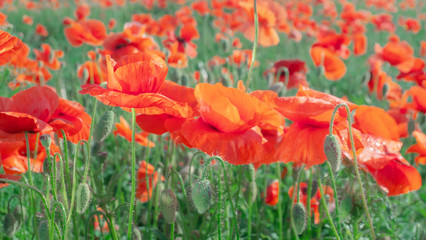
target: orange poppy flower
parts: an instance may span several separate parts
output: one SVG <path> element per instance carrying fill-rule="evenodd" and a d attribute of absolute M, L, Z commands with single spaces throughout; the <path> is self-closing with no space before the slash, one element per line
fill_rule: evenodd
<path fill-rule="evenodd" d="M 57 70 L 60 68 L 61 64 L 59 60 L 57 59 L 63 57 L 63 51 L 59 50 L 54 50 L 52 55 L 52 50 L 49 44 L 42 44 L 42 50 L 34 49 L 33 50 L 36 57 L 36 60 L 41 61 L 43 62 L 44 66 L 45 66 L 53 70 Z"/>
<path fill-rule="evenodd" d="M 407 153 L 416 153 L 419 155 L 415 157 L 415 160 L 416 164 L 420 164 L 418 163 L 425 165 L 426 163 L 426 135 L 423 133 L 419 131 L 414 131 L 413 134 L 417 141 L 417 143 L 411 146 L 407 149 Z"/>
<path fill-rule="evenodd" d="M 152 198 L 153 189 L 157 185 L 158 177 L 158 172 L 155 171 L 154 166 L 148 163 L 148 166 L 146 162 L 147 161 L 142 161 L 139 167 L 137 175 L 137 184 L 136 197 L 143 203 L 148 202 L 148 200 Z M 146 175 L 148 175 L 149 181 L 148 179 L 149 185 L 149 193 L 148 191 L 146 181 Z M 161 180 L 164 180 L 164 177 L 161 177 Z"/>
<path fill-rule="evenodd" d="M 19 92 L 10 98 L 0 97 L 0 130 L 10 134 L 24 133 L 25 131 L 30 132 L 39 132 L 43 130 L 53 130 L 47 123 L 52 115 L 59 105 L 59 101 L 58 97 L 54 91 L 48 87 L 35 87 Z"/>
<path fill-rule="evenodd" d="M 0 66 L 5 64 L 9 62 L 10 61 L 22 51 L 24 47 L 24 45 L 21 40 L 15 37 L 4 31 L 0 30 Z"/>
<path fill-rule="evenodd" d="M 117 130 L 114 130 L 113 133 L 115 136 L 119 135 L 123 137 L 128 141 L 131 142 L 132 140 L 132 131 L 128 122 L 121 116 L 120 117 L 120 123 L 115 123 L 115 128 L 116 126 Z M 142 133 L 135 133 L 135 142 L 143 146 L 148 146 L 148 138 L 149 133 L 145 132 L 140 132 Z M 149 143 L 149 147 L 154 147 L 156 143 L 150 142 Z"/>
<path fill-rule="evenodd" d="M 88 61 L 87 61 L 81 65 L 78 69 L 77 73 L 78 77 L 82 79 L 85 85 L 86 84 L 99 84 L 107 81 L 108 74 L 107 69 L 105 62 L 100 59 L 96 62 L 95 58 L 94 60 Z M 86 70 L 87 74 L 86 79 L 83 79 L 84 73 Z"/>
<path fill-rule="evenodd" d="M 312 213 L 313 211 L 314 217 L 314 223 L 319 225 L 320 221 L 320 213 L 319 208 L 320 204 L 320 200 L 322 196 L 319 188 L 315 193 L 311 193 L 311 198 L 309 201 L 311 212 Z M 307 208 L 308 198 L 307 200 L 308 184 L 304 182 L 301 182 L 299 188 L 299 199 L 302 204 Z M 329 186 L 323 185 L 323 190 L 324 194 L 328 195 L 329 199 L 329 203 L 333 203 L 334 201 L 334 189 Z M 293 199 L 294 197 L 294 203 L 298 202 L 297 201 L 297 197 L 293 196 L 294 192 L 294 186 L 291 186 L 288 192 L 289 197 Z"/>
<path fill-rule="evenodd" d="M 196 1 L 192 3 L 191 6 L 194 10 L 194 11 L 198 12 L 202 17 L 210 12 L 210 8 L 209 7 L 208 2 L 204 1 Z"/>
<path fill-rule="evenodd" d="M 366 169 L 373 177 L 381 188 L 386 192 L 388 196 L 393 196 L 407 193 L 408 192 L 417 190 L 421 187 L 422 183 L 421 177 L 417 170 L 413 167 L 403 158 L 399 152 L 401 148 L 402 144 L 401 142 L 369 134 L 363 134 L 364 149 L 358 156 L 358 162 L 361 167 Z"/>
<path fill-rule="evenodd" d="M 345 75 L 346 71 L 346 67 L 344 63 L 337 55 L 332 53 L 332 52 L 325 48 L 317 46 L 313 47 L 312 47 L 310 51 L 311 57 L 316 67 L 321 66 L 322 66 L 324 71 L 325 77 L 329 80 L 335 81 L 340 79 Z"/>
<path fill-rule="evenodd" d="M 353 36 L 354 46 L 354 55 L 363 55 L 366 53 L 367 47 L 367 37 L 363 34 L 357 34 Z"/>
<path fill-rule="evenodd" d="M 163 45 L 170 50 L 171 53 L 180 52 L 178 53 L 183 53 L 187 55 L 191 58 L 195 58 L 197 55 L 197 45 L 192 42 L 194 40 L 199 38 L 199 34 L 197 29 L 195 25 L 189 24 L 188 24 L 183 26 L 180 30 L 179 36 L 175 35 L 174 31 L 170 31 L 167 36 L 169 37 L 163 41 Z"/>
<path fill-rule="evenodd" d="M 117 22 L 116 19 L 113 18 L 109 20 L 108 23 L 108 29 L 111 30 L 115 27 Z"/>
<path fill-rule="evenodd" d="M 42 36 L 43 37 L 49 36 L 47 35 L 49 34 L 46 28 L 41 24 L 37 24 L 36 27 L 35 33 L 38 35 Z"/>
<path fill-rule="evenodd" d="M 403 27 L 405 30 L 410 31 L 415 34 L 416 34 L 421 30 L 421 26 L 420 22 L 416 19 L 412 18 L 408 18 L 404 19 L 401 17 L 399 20 L 399 25 Z"/>
<path fill-rule="evenodd" d="M 24 15 L 22 19 L 23 23 L 28 24 L 26 25 L 31 25 L 33 24 L 33 20 L 30 16 L 26 15 Z"/>
<path fill-rule="evenodd" d="M 278 81 L 285 83 L 287 80 L 287 88 L 289 89 L 293 88 L 297 88 L 301 85 L 308 86 L 306 79 L 306 73 L 308 70 L 304 61 L 298 60 L 284 60 L 284 59 L 275 62 L 273 66 L 265 71 L 263 75 L 265 76 L 270 73 L 274 74 L 274 79 L 278 79 Z M 289 76 L 286 76 L 286 73 L 283 68 L 287 68 Z"/>
<path fill-rule="evenodd" d="M 353 127 L 359 130 L 363 133 L 366 133 L 397 141 L 400 137 L 398 127 L 396 121 L 384 110 L 374 106 L 370 106 L 362 105 L 357 107 L 356 112 L 354 118 L 354 122 Z"/>
<path fill-rule="evenodd" d="M 411 102 L 405 104 L 405 107 L 408 108 L 425 113 L 426 113 L 426 88 L 424 88 L 417 86 L 413 86 L 404 93 L 405 98 L 406 97 L 410 96 L 412 100 Z"/>
<path fill-rule="evenodd" d="M 64 33 L 68 41 L 73 47 L 77 47 L 85 43 L 93 46 L 97 46 L 102 44 L 103 40 L 107 37 L 107 33 L 105 25 L 101 21 L 93 19 L 82 20 L 78 21 L 74 21 L 70 19 L 64 19 L 64 25 L 70 25 L 64 28 Z"/>
<path fill-rule="evenodd" d="M 375 30 L 378 31 L 386 31 L 391 33 L 395 32 L 396 27 L 392 20 L 393 18 L 393 16 L 391 14 L 387 13 L 383 13 L 381 14 L 373 15 L 371 19 L 371 23 L 375 26 Z"/>
<path fill-rule="evenodd" d="M 341 103 L 347 103 L 351 110 L 357 107 L 356 105 L 333 96 L 323 93 L 315 91 L 305 87 L 300 87 L 296 97 L 283 97 L 275 100 L 275 108 L 285 117 L 293 121 L 293 123 L 284 135 L 282 142 L 278 147 L 277 152 L 277 158 L 284 162 L 294 162 L 296 167 L 304 164 L 308 168 L 313 165 L 320 164 L 326 161 L 323 145 L 328 132 L 332 113 L 337 105 Z M 348 131 L 348 126 L 346 120 L 347 115 L 346 111 L 343 107 L 338 110 L 334 120 L 335 125 L 333 130 L 335 134 L 339 139 L 343 154 L 350 154 L 350 145 Z M 359 132 L 354 130 L 354 138 L 356 150 L 362 148 Z"/>
<path fill-rule="evenodd" d="M 277 180 L 275 180 L 267 186 L 266 192 L 265 203 L 270 206 L 274 206 L 278 203 L 279 199 L 279 181 Z"/>
<path fill-rule="evenodd" d="M 117 63 L 108 55 L 106 56 L 108 73 L 107 85 L 107 89 L 103 88 L 98 85 L 88 84 L 82 86 L 81 94 L 89 94 L 96 97 L 100 101 L 107 105 L 120 107 L 129 112 L 134 107 L 137 113 L 146 114 L 161 114 L 165 113 L 177 116 L 185 116 L 189 114 L 191 110 L 187 106 L 183 106 L 163 95 L 158 92 L 166 77 L 168 68 L 164 60 L 155 54 L 150 52 L 143 52 L 135 54 L 123 56 Z"/>
<path fill-rule="evenodd" d="M 420 56 L 422 57 L 426 57 L 426 41 L 421 41 L 420 52 Z"/>
<path fill-rule="evenodd" d="M 86 3 L 82 3 L 84 4 L 79 5 L 75 11 L 75 16 L 77 20 L 83 20 L 90 15 L 90 7 Z"/>
<path fill-rule="evenodd" d="M 220 82 L 214 85 L 201 83 L 196 86 L 194 94 L 197 100 L 201 117 L 193 120 L 189 119 L 182 125 L 182 133 L 191 146 L 199 149 L 210 155 L 220 155 L 224 160 L 236 165 L 253 163 L 261 160 L 262 154 L 262 144 L 264 140 L 260 131 L 261 129 L 282 132 L 282 127 L 284 123 L 283 117 L 265 103 L 254 97 L 238 89 L 224 87 Z"/>

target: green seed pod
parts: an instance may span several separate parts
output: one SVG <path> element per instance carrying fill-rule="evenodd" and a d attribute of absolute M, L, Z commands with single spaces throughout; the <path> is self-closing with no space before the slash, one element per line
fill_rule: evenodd
<path fill-rule="evenodd" d="M 91 200 L 91 193 L 88 184 L 84 183 L 80 183 L 77 190 L 76 199 L 76 208 L 78 213 L 81 214 L 86 211 L 90 204 Z"/>
<path fill-rule="evenodd" d="M 38 238 L 41 240 L 49 240 L 49 229 L 48 222 L 45 220 L 44 220 L 40 222 L 38 226 Z"/>
<path fill-rule="evenodd" d="M 198 181 L 192 185 L 192 201 L 199 214 L 203 214 L 204 213 L 214 204 L 212 189 L 210 185 L 210 181 L 206 179 L 204 179 Z"/>
<path fill-rule="evenodd" d="M 19 229 L 20 225 L 19 220 L 12 214 L 14 213 L 7 213 L 4 219 L 4 232 L 7 236 L 12 237 L 14 236 Z"/>
<path fill-rule="evenodd" d="M 100 119 L 94 132 L 94 138 L 95 142 L 101 142 L 105 140 L 106 138 L 111 132 L 113 128 L 114 124 L 114 112 L 110 110 L 108 110 L 102 115 Z"/>
<path fill-rule="evenodd" d="M 162 191 L 160 199 L 160 210 L 166 222 L 170 224 L 176 221 L 176 217 L 177 203 L 178 205 L 175 195 L 171 189 L 166 189 Z"/>
<path fill-rule="evenodd" d="M 293 219 L 297 234 L 302 234 L 306 228 L 307 222 L 307 217 L 305 208 L 303 204 L 299 202 L 293 206 Z"/>
<path fill-rule="evenodd" d="M 336 136 L 334 135 L 327 135 L 324 145 L 324 151 L 330 164 L 332 168 L 333 172 L 337 172 L 339 170 L 341 163 L 342 160 L 341 155 L 341 148 L 338 140 Z"/>
<path fill-rule="evenodd" d="M 13 214 L 15 218 L 18 221 L 19 225 L 19 229 L 22 225 L 24 221 L 25 222 L 27 218 L 27 211 L 25 207 L 19 205 L 14 208 Z"/>
<path fill-rule="evenodd" d="M 51 136 L 48 134 L 44 134 L 42 135 L 41 135 L 39 139 L 42 145 L 45 149 L 50 149 L 51 141 Z"/>

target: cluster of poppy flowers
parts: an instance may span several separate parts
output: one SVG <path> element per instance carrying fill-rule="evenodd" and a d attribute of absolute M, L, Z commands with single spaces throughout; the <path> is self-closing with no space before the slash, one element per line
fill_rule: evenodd
<path fill-rule="evenodd" d="M 369 57 L 369 91 L 376 92 L 378 99 L 388 99 L 390 107 L 388 111 L 372 106 L 358 105 L 332 95 L 310 89 L 306 76 L 308 69 L 304 61 L 284 59 L 276 62 L 264 73 L 273 75 L 276 81 L 286 82 L 286 88 L 298 88 L 296 96 L 280 97 L 275 91 L 261 90 L 249 92 L 240 80 L 235 89 L 219 83 L 213 84 L 199 71 L 193 73 L 197 83 L 194 89 L 165 79 L 169 68 L 186 68 L 190 60 L 198 56 L 196 41 L 200 36 L 193 11 L 200 15 L 211 14 L 214 18 L 213 24 L 219 31 L 214 39 L 230 43 L 235 49 L 229 57 L 213 57 L 208 63 L 208 67 L 221 67 L 221 72 L 233 81 L 233 77 L 225 67 L 225 63 L 242 67 L 244 62 L 251 66 L 251 50 L 241 49 L 242 45 L 235 33 L 240 32 L 249 40 L 254 40 L 253 1 L 215 1 L 210 2 L 198 1 L 177 10 L 174 15 L 164 15 L 156 20 L 149 14 L 133 14 L 131 22 L 126 23 L 121 32 L 107 32 L 116 28 L 115 19 L 110 19 L 107 27 L 99 20 L 90 18 L 90 5 L 79 2 L 73 18 L 67 17 L 63 20 L 64 34 L 71 46 L 78 47 L 84 44 L 100 47 L 87 53 L 89 60 L 82 64 L 77 71 L 79 77 L 83 79 L 81 94 L 90 94 L 106 105 L 120 107 L 126 111 L 135 110 L 137 123 L 143 132 L 136 134 L 136 141 L 144 146 L 154 147 L 146 138 L 149 133 L 160 135 L 168 133 L 175 143 L 200 150 L 210 155 L 217 155 L 233 165 L 252 164 L 257 168 L 264 164 L 283 162 L 309 168 L 327 161 L 323 146 L 329 127 L 332 113 L 337 105 L 345 102 L 354 113 L 354 126 L 348 126 L 346 110 L 339 109 L 333 123 L 334 132 L 342 148 L 342 154 L 348 165 L 353 161 L 348 129 L 352 128 L 358 160 L 361 168 L 370 173 L 390 197 L 419 189 L 421 185 L 420 173 L 400 154 L 402 146 L 401 139 L 413 134 L 417 141 L 406 152 L 419 154 L 415 159 L 417 164 L 426 164 L 426 136 L 416 124 L 410 131 L 409 126 L 419 115 L 426 113 L 426 77 L 424 60 L 415 56 L 413 48 L 393 34 L 385 46 L 376 45 L 374 54 Z M 375 14 L 355 9 L 355 5 L 341 0 L 343 9 L 339 16 L 334 1 L 312 1 L 328 19 L 320 23 L 312 19 L 313 7 L 309 1 L 281 3 L 270 0 L 258 1 L 259 33 L 259 45 L 265 47 L 276 46 L 280 42 L 279 33 L 284 33 L 294 41 L 300 41 L 304 34 L 317 38 L 309 50 L 314 66 L 321 66 L 325 77 L 330 80 L 339 80 L 346 74 L 346 67 L 342 59 L 348 59 L 351 53 L 349 46 L 353 43 L 353 55 L 364 55 L 367 48 L 366 25 L 371 22 L 378 31 L 395 32 L 396 27 L 388 14 Z M 36 86 L 20 92 L 9 98 L 0 97 L 0 141 L 1 161 L 6 177 L 14 178 L 27 171 L 26 158 L 28 149 L 33 153 L 37 148 L 37 158 L 32 159 L 32 171 L 41 172 L 46 150 L 39 143 L 38 135 L 56 133 L 62 137 L 61 129 L 72 143 L 89 138 L 91 119 L 80 104 L 59 97 L 51 87 Z M 0 65 L 10 65 L 15 79 L 9 86 L 13 88 L 20 87 L 27 82 L 41 86 L 51 78 L 49 70 L 58 70 L 62 66 L 59 60 L 64 53 L 45 44 L 34 50 L 35 60 L 29 58 L 29 47 L 6 32 L 0 30 Z M 138 173 L 138 199 L 147 201 L 151 193 L 146 193 L 145 175 L 149 174 L 150 182 L 153 186 L 159 177 L 152 166 L 142 161 Z M 386 63 L 400 71 L 396 79 L 412 82 L 416 85 L 405 91 L 381 68 Z M 401 18 L 398 24 L 414 34 L 422 28 L 416 19 Z M 131 129 L 123 117 L 114 132 L 131 141 Z M 367 5 L 392 11 L 392 5 L 368 0 Z M 101 6 L 123 5 L 125 1 L 97 0 Z M 49 33 L 42 25 L 38 25 L 35 32 L 44 38 Z M 25 7 L 32 9 L 42 7 L 28 0 Z M 162 52 L 154 37 L 160 38 L 167 53 Z M 419 55 L 425 57 L 426 45 L 423 41 Z M 142 1 L 147 8 L 153 7 L 156 1 Z M 23 22 L 32 25 L 32 18 L 24 15 Z M 51 147 L 52 152 L 61 151 L 54 141 Z M 30 146 L 25 145 L 25 132 L 28 133 Z M 166 7 L 166 1 L 158 1 L 158 7 Z M 332 24 L 337 24 L 341 31 L 332 30 Z M 413 8 L 417 5 L 407 3 L 402 7 Z M 51 5 L 60 6 L 56 1 L 50 1 Z M 384 85 L 388 89 L 383 96 Z M 322 196 L 313 195 L 317 200 Z M 184 0 L 175 3 L 183 4 Z"/>

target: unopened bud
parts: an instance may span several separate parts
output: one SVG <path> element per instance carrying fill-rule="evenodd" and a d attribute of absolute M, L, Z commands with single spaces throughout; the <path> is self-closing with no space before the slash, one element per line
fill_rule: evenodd
<path fill-rule="evenodd" d="M 244 193 L 244 196 L 247 202 L 252 201 L 250 202 L 254 202 L 257 196 L 257 185 L 255 181 L 253 181 L 248 183 L 246 189 Z"/>
<path fill-rule="evenodd" d="M 94 138 L 95 142 L 101 142 L 105 140 L 106 138 L 111 132 L 113 128 L 114 124 L 114 115 L 113 111 L 109 110 L 102 115 L 95 130 L 94 134 Z"/>
<path fill-rule="evenodd" d="M 212 190 L 210 185 L 210 181 L 206 179 L 205 179 L 198 181 L 192 185 L 192 201 L 199 214 L 202 214 L 206 212 L 213 204 L 214 203 Z"/>
<path fill-rule="evenodd" d="M 297 234 L 299 235 L 303 233 L 306 228 L 307 222 L 307 218 L 306 211 L 304 206 L 300 201 L 293 206 L 293 219 Z"/>
<path fill-rule="evenodd" d="M 76 208 L 78 213 L 81 214 L 86 211 L 90 204 L 91 198 L 91 193 L 89 187 L 87 183 L 80 183 L 77 190 L 76 197 Z"/>
<path fill-rule="evenodd" d="M 19 222 L 12 213 L 9 213 L 5 215 L 3 227 L 4 225 L 4 232 L 8 237 L 12 238 L 16 233 L 19 229 Z"/>
<path fill-rule="evenodd" d="M 160 199 L 160 210 L 166 222 L 170 224 L 176 221 L 177 200 L 175 196 L 175 195 L 171 189 L 166 189 L 162 191 Z"/>
<path fill-rule="evenodd" d="M 324 151 L 330 164 L 332 168 L 333 172 L 337 172 L 339 170 L 341 163 L 342 159 L 341 158 L 341 148 L 338 140 L 336 136 L 334 135 L 327 135 L 324 145 Z"/>
<path fill-rule="evenodd" d="M 40 141 L 42 146 L 46 149 L 50 149 L 51 141 L 51 136 L 48 134 L 45 134 L 41 135 L 39 139 Z"/>

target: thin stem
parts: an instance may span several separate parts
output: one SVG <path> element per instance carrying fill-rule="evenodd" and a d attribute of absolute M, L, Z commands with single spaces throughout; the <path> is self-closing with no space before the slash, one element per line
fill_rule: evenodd
<path fill-rule="evenodd" d="M 70 183 L 69 166 L 68 149 L 68 147 L 67 138 L 65 133 L 63 129 L 59 130 L 61 131 L 63 138 L 63 147 L 64 147 L 63 151 L 65 163 L 64 169 L 65 167 L 65 172 L 66 182 Z M 66 208 L 68 208 L 67 205 Z"/>
<path fill-rule="evenodd" d="M 53 159 L 52 163 L 51 167 L 52 165 L 51 171 L 52 169 L 52 175 L 50 179 L 51 179 L 52 193 L 53 196 L 55 201 L 57 202 L 58 201 L 57 196 L 57 192 L 56 194 L 57 188 L 56 184 L 57 182 L 56 164 L 56 163 L 55 159 Z M 48 162 L 51 162 L 52 158 L 51 160 L 50 152 L 50 148 L 48 148 L 46 149 L 47 157 Z"/>
<path fill-rule="evenodd" d="M 367 203 L 359 171 L 358 166 L 355 147 L 354 142 L 352 130 L 352 124 L 351 120 L 350 109 L 346 103 L 342 103 L 338 105 L 337 105 L 334 110 L 331 119 L 329 131 L 331 135 L 333 131 L 333 123 L 335 115 L 338 109 L 342 106 L 344 106 L 346 110 L 347 114 L 347 118 L 349 130 L 349 134 L 351 143 L 351 149 L 353 153 L 353 159 L 356 176 L 358 183 L 360 187 L 362 200 L 363 201 L 363 205 L 368 221 L 370 229 L 371 236 L 373 240 L 376 240 L 373 223 L 369 212 Z"/>
<path fill-rule="evenodd" d="M 73 168 L 73 172 L 72 179 L 73 179 L 72 183 L 71 200 L 69 210 L 69 212 L 67 216 L 67 221 L 66 221 L 64 233 L 67 238 L 68 235 L 71 217 L 73 212 L 74 206 L 76 188 L 77 184 L 76 168 L 77 162 L 78 148 L 82 143 L 86 146 L 86 150 L 88 153 L 90 148 L 88 144 L 85 140 L 80 140 L 77 144 L 76 148 L 75 149 Z M 74 228 L 75 230 L 76 226 L 74 223 Z"/>
<path fill-rule="evenodd" d="M 297 184 L 299 181 L 300 173 L 301 171 L 298 172 L 297 177 L 295 185 L 293 189 L 293 191 L 291 203 L 290 219 L 291 227 L 294 233 L 296 240 L 299 240 L 298 232 L 297 232 L 293 217 L 294 202 L 296 198 L 297 193 L 295 191 L 299 192 L 299 189 Z"/>
<path fill-rule="evenodd" d="M 29 142 L 28 132 L 25 132 L 26 149 L 27 153 L 27 166 L 29 178 L 29 182 L 31 186 L 35 185 L 33 183 L 31 165 L 31 154 Z M 33 192 L 30 192 L 30 204 L 33 216 L 34 216 L 33 220 L 34 228 L 36 235 L 38 236 L 37 218 L 35 217 L 36 215 L 36 207 L 34 201 L 34 196 Z"/>
<path fill-rule="evenodd" d="M 171 225 L 170 240 L 174 240 L 174 229 L 175 225 L 174 221 Z"/>
<path fill-rule="evenodd" d="M 188 178 L 189 180 L 190 186 L 192 186 L 192 179 L 191 177 L 192 173 L 191 169 L 192 170 L 191 166 L 192 167 L 193 160 L 197 157 L 196 156 L 204 154 L 203 152 L 198 152 L 196 153 L 192 156 L 192 157 L 190 161 L 189 168 Z"/>
<path fill-rule="evenodd" d="M 277 207 L 278 209 L 278 214 L 279 232 L 279 239 L 283 239 L 283 223 L 282 218 L 283 216 L 282 211 L 282 202 L 279 196 L 278 197 Z M 280 162 L 277 162 L 276 172 L 278 179 L 279 187 L 277 188 L 280 188 L 281 184 L 281 175 L 280 166 Z M 280 191 L 277 192 L 280 194 Z"/>
<path fill-rule="evenodd" d="M 248 74 L 247 82 L 246 84 L 248 89 L 250 86 L 250 85 L 252 74 L 254 64 L 256 56 L 258 41 L 259 30 L 258 23 L 257 5 L 256 0 L 253 0 L 254 6 L 254 16 L 255 32 L 255 36 L 253 45 L 252 56 L 251 62 Z"/>
<path fill-rule="evenodd" d="M 313 177 L 313 173 L 310 169 L 309 171 L 309 178 L 307 194 L 307 200 L 308 198 L 307 205 L 307 218 L 308 216 L 307 224 L 307 228 L 310 234 L 311 226 L 311 206 L 310 201 L 312 194 L 312 189 Z"/>
<path fill-rule="evenodd" d="M 135 144 L 135 110 L 136 109 L 132 108 L 132 124 L 131 122 L 132 128 L 132 141 L 131 143 L 132 153 L 131 172 L 132 190 L 129 209 L 129 215 L 128 226 L 127 239 L 131 239 L 132 234 L 133 214 L 134 207 L 136 194 L 136 165 Z M 148 164 L 148 161 L 145 163 Z M 149 194 L 149 190 L 148 188 L 148 192 Z"/>
<path fill-rule="evenodd" d="M 336 213 L 337 229 L 340 235 L 342 236 L 342 232 L 340 226 L 340 218 L 339 211 L 338 196 L 337 189 L 333 172 L 332 168 L 329 161 L 326 161 L 329 173 L 331 179 L 332 185 L 334 192 L 335 209 Z"/>
<path fill-rule="evenodd" d="M 218 183 L 218 209 L 217 213 L 218 229 L 218 239 L 221 240 L 221 199 L 222 195 L 221 180 L 221 176 L 219 176 Z"/>
<path fill-rule="evenodd" d="M 232 201 L 232 197 L 230 191 L 229 184 L 225 183 L 227 194 L 230 202 L 231 208 L 233 215 L 233 224 L 235 225 L 236 231 L 236 236 L 238 240 L 240 239 L 239 230 L 236 213 L 234 205 Z M 228 178 L 227 173 L 227 168 L 226 170 L 224 162 L 220 157 L 216 156 L 214 156 L 209 159 L 208 159 L 206 163 L 210 163 L 211 160 L 215 159 L 219 161 L 222 167 L 222 169 L 224 172 L 224 176 L 225 182 Z"/>
<path fill-rule="evenodd" d="M 321 195 L 321 201 L 323 205 L 327 216 L 331 226 L 333 232 L 335 236 L 338 240 L 340 240 L 340 237 L 333 222 L 325 200 L 325 197 L 324 192 L 322 188 L 321 179 L 321 174 L 320 169 L 317 165 L 317 177 L 318 185 Z"/>

